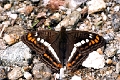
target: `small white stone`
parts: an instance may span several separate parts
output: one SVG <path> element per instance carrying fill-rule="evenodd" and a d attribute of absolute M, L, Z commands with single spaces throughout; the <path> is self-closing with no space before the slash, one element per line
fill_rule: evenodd
<path fill-rule="evenodd" d="M 106 8 L 106 2 L 105 4 L 104 0 L 92 0 L 88 2 L 87 1 L 88 9 L 88 13 L 90 14 L 101 11 Z"/>
<path fill-rule="evenodd" d="M 11 17 L 13 19 L 17 19 L 17 14 L 10 14 L 9 17 Z"/>
<path fill-rule="evenodd" d="M 24 77 L 28 80 L 30 80 L 32 77 L 32 75 L 28 72 L 24 72 Z"/>
<path fill-rule="evenodd" d="M 80 76 L 74 75 L 71 80 L 82 80 Z"/>
<path fill-rule="evenodd" d="M 115 6 L 114 9 L 114 11 L 118 12 L 120 10 L 120 6 Z"/>
<path fill-rule="evenodd" d="M 40 41 L 40 38 L 37 38 L 37 41 Z"/>
<path fill-rule="evenodd" d="M 50 0 L 43 0 L 43 5 L 46 6 L 48 4 Z"/>
<path fill-rule="evenodd" d="M 42 40 L 39 42 L 44 43 L 44 39 L 40 39 Z"/>
<path fill-rule="evenodd" d="M 11 8 L 11 4 L 6 4 L 5 6 L 4 4 L 4 9 L 10 9 Z"/>
<path fill-rule="evenodd" d="M 107 20 L 107 16 L 102 12 L 102 14 L 101 15 L 103 20 L 106 21 Z"/>
<path fill-rule="evenodd" d="M 86 42 L 83 40 L 82 39 L 81 44 L 84 44 Z"/>
<path fill-rule="evenodd" d="M 103 68 L 105 64 L 105 60 L 103 55 L 101 55 L 96 51 L 92 51 L 94 52 L 89 53 L 89 55 L 86 60 L 82 63 L 82 66 L 89 67 L 91 67 L 95 69 Z M 93 56 L 94 56 L 94 57 L 93 58 Z"/>

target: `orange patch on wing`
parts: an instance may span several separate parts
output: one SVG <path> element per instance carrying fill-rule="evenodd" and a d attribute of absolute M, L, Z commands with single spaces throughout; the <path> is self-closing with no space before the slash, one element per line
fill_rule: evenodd
<path fill-rule="evenodd" d="M 72 61 L 72 66 L 75 62 L 76 61 Z"/>
<path fill-rule="evenodd" d="M 91 42 L 89 42 L 89 46 L 91 46 Z"/>
<path fill-rule="evenodd" d="M 34 44 L 36 44 L 36 41 L 34 41 Z"/>
<path fill-rule="evenodd" d="M 33 37 L 28 37 L 29 42 L 32 38 Z"/>
<path fill-rule="evenodd" d="M 31 42 L 35 41 L 35 39 L 34 37 L 31 41 Z"/>
<path fill-rule="evenodd" d="M 51 58 L 48 59 L 51 61 L 53 61 L 53 59 Z"/>
<path fill-rule="evenodd" d="M 76 58 L 76 61 L 79 57 L 79 54 Z"/>
<path fill-rule="evenodd" d="M 99 40 L 99 36 L 97 34 L 96 39 Z"/>
<path fill-rule="evenodd" d="M 67 63 L 67 68 L 71 67 L 73 65 L 71 63 Z"/>
<path fill-rule="evenodd" d="M 91 42 L 92 44 L 96 44 L 95 43 L 92 39 Z"/>
<path fill-rule="evenodd" d="M 60 68 L 62 68 L 62 65 L 60 64 L 56 65 Z"/>
<path fill-rule="evenodd" d="M 28 33 L 27 37 L 31 37 L 31 33 Z"/>
<path fill-rule="evenodd" d="M 57 63 L 55 62 L 52 63 L 56 66 L 57 66 Z"/>
<path fill-rule="evenodd" d="M 80 52 L 78 56 L 80 57 L 81 56 Z"/>
<path fill-rule="evenodd" d="M 98 40 L 97 39 L 93 40 L 97 43 L 98 43 Z"/>
<path fill-rule="evenodd" d="M 44 54 L 45 58 L 47 55 L 45 52 Z"/>

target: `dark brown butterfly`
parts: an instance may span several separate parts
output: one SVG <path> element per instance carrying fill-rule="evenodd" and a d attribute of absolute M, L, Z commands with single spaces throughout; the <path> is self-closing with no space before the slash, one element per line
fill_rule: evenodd
<path fill-rule="evenodd" d="M 63 27 L 62 26 L 61 31 L 45 30 L 33 31 L 29 32 L 26 34 L 22 36 L 22 41 L 29 47 L 33 50 L 40 55 L 40 57 L 41 61 L 47 65 L 53 72 L 57 72 L 61 68 L 64 66 L 66 66 L 68 70 L 72 71 L 73 72 L 79 68 L 80 65 L 81 67 L 82 62 L 86 59 L 90 52 L 91 52 L 105 45 L 105 41 L 103 37 L 97 34 L 85 31 L 80 31 L 76 30 L 66 31 L 67 30 Z"/>

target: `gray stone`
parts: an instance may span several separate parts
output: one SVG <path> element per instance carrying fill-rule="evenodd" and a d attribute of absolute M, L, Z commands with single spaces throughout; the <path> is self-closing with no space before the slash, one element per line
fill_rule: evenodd
<path fill-rule="evenodd" d="M 112 40 L 114 39 L 114 33 L 110 33 L 108 34 L 107 34 L 103 36 L 106 41 L 106 43 L 107 43 Z"/>
<path fill-rule="evenodd" d="M 115 12 L 117 13 L 112 14 L 112 24 L 114 31 L 119 31 L 120 25 L 120 13 L 119 12 Z"/>
<path fill-rule="evenodd" d="M 115 0 L 116 2 L 116 3 L 120 4 L 120 0 Z"/>
<path fill-rule="evenodd" d="M 120 54 L 120 48 L 118 51 L 117 49 L 117 54 Z"/>
<path fill-rule="evenodd" d="M 5 62 L 7 66 L 8 65 L 14 64 L 21 65 L 28 65 L 29 62 L 31 58 L 30 50 L 23 42 L 19 42 L 13 45 L 14 46 L 9 47 L 5 50 L 3 54 L 0 54 L 0 56 L 1 60 Z"/>
<path fill-rule="evenodd" d="M 50 80 L 51 75 L 49 67 L 48 69 L 47 66 L 43 63 L 38 63 L 34 65 L 32 72 L 35 78 L 37 79 Z"/>

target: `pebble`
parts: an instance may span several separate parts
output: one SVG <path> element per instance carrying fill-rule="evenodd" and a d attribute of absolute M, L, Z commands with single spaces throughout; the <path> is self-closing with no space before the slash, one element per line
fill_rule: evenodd
<path fill-rule="evenodd" d="M 112 64 L 113 61 L 111 59 L 107 59 L 106 62 L 108 64 Z"/>
<path fill-rule="evenodd" d="M 98 47 L 97 52 L 102 55 L 103 53 L 103 52 L 102 48 L 99 48 Z"/>
<path fill-rule="evenodd" d="M 103 36 L 106 42 L 107 43 L 112 40 L 114 39 L 114 33 L 109 33 Z"/>
<path fill-rule="evenodd" d="M 32 78 L 32 74 L 31 74 L 28 72 L 24 72 L 24 76 L 27 80 L 31 80 Z"/>
<path fill-rule="evenodd" d="M 82 3 L 86 2 L 88 0 L 69 0 L 68 3 L 68 8 L 72 10 L 72 11 L 79 7 Z"/>
<path fill-rule="evenodd" d="M 36 79 L 38 79 L 49 80 L 51 76 L 50 71 L 49 67 L 48 69 L 47 66 L 43 63 L 37 63 L 36 65 L 35 63 L 32 71 L 32 73 Z"/>
<path fill-rule="evenodd" d="M 39 12 L 36 18 L 39 18 L 46 17 L 46 13 L 45 12 L 41 12 L 40 14 Z"/>
<path fill-rule="evenodd" d="M 23 8 L 19 8 L 17 11 L 22 14 L 25 13 L 25 7 L 21 7 Z"/>
<path fill-rule="evenodd" d="M 19 36 L 15 34 L 11 34 L 7 35 L 9 34 L 5 34 L 3 38 L 3 39 L 6 43 L 10 45 L 15 43 L 19 38 Z"/>
<path fill-rule="evenodd" d="M 3 21 L 2 24 L 6 26 L 4 27 L 7 27 L 11 24 L 10 21 Z"/>
<path fill-rule="evenodd" d="M 8 0 L 0 0 L 0 3 L 4 3 L 4 4 L 8 2 Z"/>
<path fill-rule="evenodd" d="M 118 12 L 119 10 L 120 12 L 120 6 L 115 6 L 114 9 L 114 11 Z"/>
<path fill-rule="evenodd" d="M 116 0 L 116 3 L 120 4 L 120 0 Z"/>
<path fill-rule="evenodd" d="M 88 2 L 87 1 L 88 7 L 88 13 L 90 14 L 101 11 L 106 8 L 106 4 L 105 4 L 104 0 L 92 0 Z"/>
<path fill-rule="evenodd" d="M 0 12 L 4 11 L 3 10 L 3 9 L 0 5 Z"/>
<path fill-rule="evenodd" d="M 120 75 L 119 75 L 116 80 L 120 80 Z"/>
<path fill-rule="evenodd" d="M 30 71 L 31 70 L 31 66 L 24 66 L 22 67 L 24 72 Z"/>
<path fill-rule="evenodd" d="M 13 19 L 17 19 L 17 14 L 10 14 L 9 16 Z"/>
<path fill-rule="evenodd" d="M 69 80 L 82 80 L 80 76 L 75 75 L 72 77 L 73 78 Z"/>
<path fill-rule="evenodd" d="M 35 3 L 39 3 L 40 0 L 31 0 L 31 2 Z"/>
<path fill-rule="evenodd" d="M 3 54 L 0 55 L 1 60 L 5 62 L 7 66 L 8 65 L 11 65 L 16 64 L 22 66 L 27 66 L 28 64 L 28 62 L 29 64 L 32 57 L 31 53 L 30 55 L 30 50 L 23 42 L 19 42 L 9 47 L 5 50 Z"/>
<path fill-rule="evenodd" d="M 7 46 L 5 45 L 3 39 L 0 39 L 0 50 L 6 49 Z"/>
<path fill-rule="evenodd" d="M 109 57 L 113 57 L 116 53 L 116 49 L 112 47 L 113 45 L 110 46 L 105 49 L 105 54 Z"/>
<path fill-rule="evenodd" d="M 7 4 L 5 5 L 4 6 L 5 11 L 6 10 L 10 9 L 12 5 L 11 4 Z"/>
<path fill-rule="evenodd" d="M 89 53 L 89 55 L 86 60 L 82 63 L 82 66 L 89 67 L 91 67 L 95 69 L 103 68 L 105 64 L 105 62 L 104 55 L 100 55 L 97 51 L 92 51 L 94 52 Z M 93 58 L 93 56 L 94 56 L 94 57 Z"/>
<path fill-rule="evenodd" d="M 107 19 L 107 15 L 106 17 L 105 13 L 102 12 L 101 15 L 103 20 L 106 21 Z"/>
<path fill-rule="evenodd" d="M 3 21 L 7 19 L 7 16 L 0 16 L 0 21 Z"/>
<path fill-rule="evenodd" d="M 0 80 L 4 80 L 7 76 L 6 75 L 5 70 L 1 65 L 0 68 Z"/>
<path fill-rule="evenodd" d="M 117 54 L 120 54 L 120 48 L 118 51 L 117 49 Z"/>
<path fill-rule="evenodd" d="M 35 8 L 32 6 L 26 6 L 25 9 L 25 14 L 29 15 L 33 10 Z"/>
<path fill-rule="evenodd" d="M 119 61 L 116 65 L 116 73 L 119 73 L 120 71 L 120 63 Z"/>
<path fill-rule="evenodd" d="M 119 31 L 120 21 L 120 13 L 119 12 L 115 12 L 117 13 L 112 14 L 111 18 L 112 16 L 112 24 L 114 31 L 117 31 L 115 32 Z"/>
<path fill-rule="evenodd" d="M 12 80 L 16 80 L 21 77 L 23 76 L 23 74 L 20 67 L 14 67 L 16 68 L 12 68 L 14 69 L 8 73 L 8 78 Z"/>

